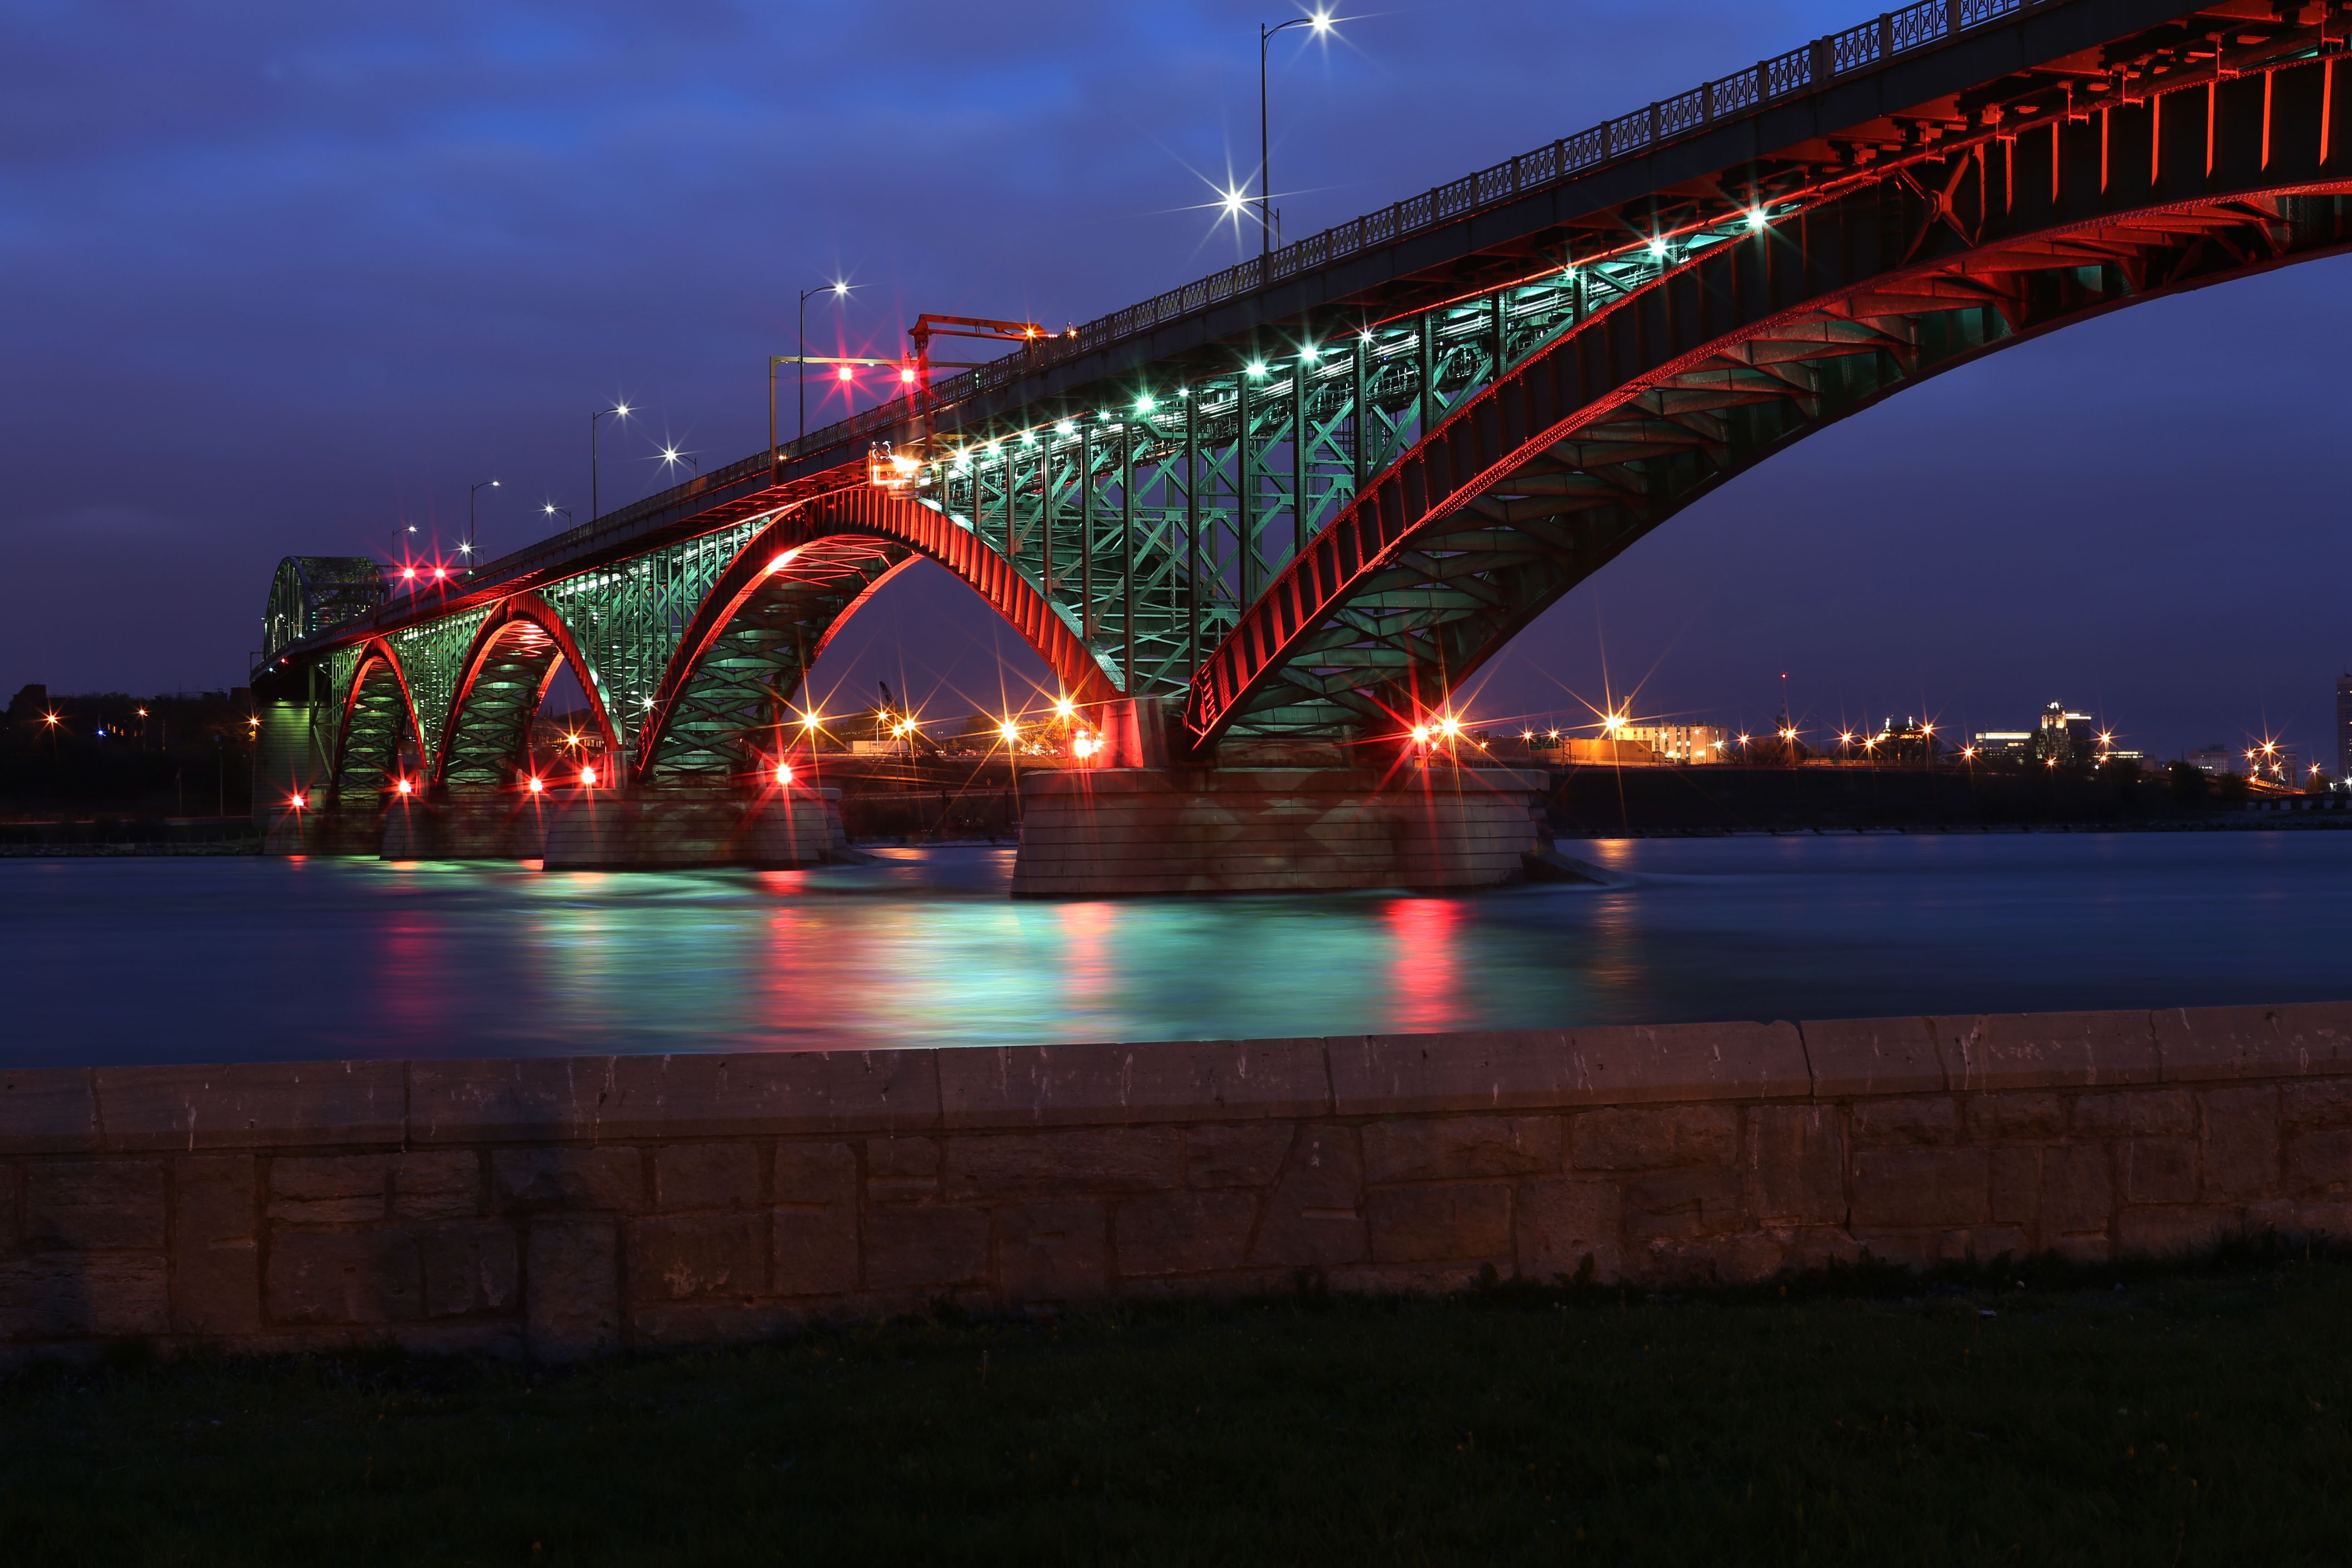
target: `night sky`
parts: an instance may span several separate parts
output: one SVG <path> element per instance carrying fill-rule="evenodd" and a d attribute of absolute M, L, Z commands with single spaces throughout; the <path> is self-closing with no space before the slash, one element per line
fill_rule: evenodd
<path fill-rule="evenodd" d="M 1230 263 L 1242 242 L 1201 205 L 1256 163 L 1256 25 L 1293 14 L 1281 4 L 491 4 L 151 5 L 0 0 L 0 411 L 8 479 L 0 510 L 0 695 L 37 679 L 57 690 L 211 689 L 242 682 L 272 567 L 283 553 L 383 553 L 404 522 L 454 542 L 481 479 L 480 538 L 495 553 L 546 532 L 545 501 L 588 515 L 588 412 L 620 395 L 645 413 L 604 439 L 605 510 L 667 483 L 652 453 L 669 439 L 712 468 L 756 451 L 764 431 L 763 355 L 791 350 L 796 290 L 844 275 L 858 287 L 846 310 L 810 301 L 812 348 L 896 354 L 919 310 L 1080 322 Z M 2343 470 L 2352 258 L 2339 258 L 2112 315 L 1931 382 L 1802 445 L 1670 522 L 1523 635 L 1469 704 L 1475 716 L 1569 715 L 1630 691 L 1638 714 L 1758 724 L 1787 691 L 1816 729 L 1922 711 L 1951 726 L 2021 728 L 2052 698 L 2102 714 L 2128 744 L 2158 752 L 2271 731 L 2325 746 L 2336 674 L 2352 666 L 2352 552 Z M 1861 6 L 1732 0 L 1459 0 L 1360 11 L 1328 47 L 1291 31 L 1274 49 L 1275 185 L 1293 239 L 1854 22 Z M 829 653 L 816 684 L 865 695 L 879 674 L 945 713 L 997 702 L 999 646 L 1024 674 L 1039 668 L 953 580 L 929 570 L 902 578 Z"/>

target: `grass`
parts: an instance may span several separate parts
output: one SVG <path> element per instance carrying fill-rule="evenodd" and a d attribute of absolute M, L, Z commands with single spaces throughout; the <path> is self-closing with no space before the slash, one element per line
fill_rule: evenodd
<path fill-rule="evenodd" d="M 1869 1268 L 1743 1291 L 1659 1298 L 1605 1289 L 1500 1287 L 1441 1300 L 1292 1297 L 1229 1306 L 1173 1305 L 1045 1321 L 923 1321 L 824 1331 L 752 1349 L 609 1361 L 566 1373 L 371 1352 L 276 1363 L 155 1362 L 129 1348 L 96 1368 L 37 1367 L 0 1384 L 0 1563 L 10 1564 L 973 1563 L 2327 1563 L 2352 1553 L 2352 1263 L 2268 1246 L 2179 1270 L 2084 1271 L 2006 1261 L 1926 1281 Z"/>

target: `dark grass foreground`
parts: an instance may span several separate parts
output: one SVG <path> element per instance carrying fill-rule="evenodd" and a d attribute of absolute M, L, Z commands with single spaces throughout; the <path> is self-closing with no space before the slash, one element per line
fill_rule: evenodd
<path fill-rule="evenodd" d="M 567 1373 L 362 1353 L 289 1363 L 156 1365 L 123 1353 L 104 1368 L 37 1368 L 0 1385 L 0 1563 L 2320 1563 L 2352 1558 L 2352 1264 L 2273 1242 L 2178 1270 L 2073 1272 L 2053 1264 L 1997 1265 L 1928 1281 L 1865 1268 L 1747 1292 L 1660 1299 L 1605 1290 L 1493 1289 L 1444 1300 L 1297 1298 L 1226 1307 L 1173 1306 L 1041 1323 L 929 1321 L 822 1332 L 762 1349 L 611 1362 Z"/>

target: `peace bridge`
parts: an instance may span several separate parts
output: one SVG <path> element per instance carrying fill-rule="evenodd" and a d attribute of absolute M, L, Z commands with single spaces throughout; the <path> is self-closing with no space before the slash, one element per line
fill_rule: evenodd
<path fill-rule="evenodd" d="M 828 640 L 893 574 L 926 559 L 951 572 L 1014 626 L 1109 741 L 1099 770 L 1026 780 L 1019 893 L 1487 883 L 1520 875 L 1542 848 L 1532 777 L 1424 757 L 1408 737 L 1448 712 L 1449 694 L 1549 605 L 1675 513 L 1798 440 L 1936 374 L 2095 314 L 2343 250 L 2352 243 L 2348 0 L 1924 0 L 950 377 L 915 354 L 902 396 L 446 581 L 395 581 L 373 559 L 288 557 L 267 609 L 257 796 L 276 847 L 290 851 L 540 857 L 550 865 L 808 864 L 843 851 L 828 797 L 794 769 L 793 700 Z M 611 777 L 530 777 L 528 726 L 559 665 L 585 690 Z"/>

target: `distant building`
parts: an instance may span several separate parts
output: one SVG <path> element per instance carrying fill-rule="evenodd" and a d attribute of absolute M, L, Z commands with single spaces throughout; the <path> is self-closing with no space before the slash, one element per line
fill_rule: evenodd
<path fill-rule="evenodd" d="M 2034 736 L 2034 731 L 1980 731 L 1974 736 L 1972 742 L 1979 760 L 1989 761 L 2005 757 L 2024 758 L 2030 754 Z"/>
<path fill-rule="evenodd" d="M 2339 677 L 2336 688 L 2336 713 L 2337 780 L 2352 780 L 2352 671 Z"/>
<path fill-rule="evenodd" d="M 2067 710 L 2060 701 L 2046 704 L 2029 750 L 2034 760 L 2064 766 L 2094 762 L 2103 749 L 2095 720 L 2091 715 Z"/>
<path fill-rule="evenodd" d="M 2210 776 L 2217 776 L 2240 771 L 2241 754 L 2218 743 L 2189 749 L 2185 759 L 2193 766 Z"/>
<path fill-rule="evenodd" d="M 1710 763 L 1727 761 L 1730 734 L 1723 728 L 1700 725 L 1626 725 L 1616 731 L 1618 740 L 1643 744 L 1662 762 L 1690 763 Z"/>

